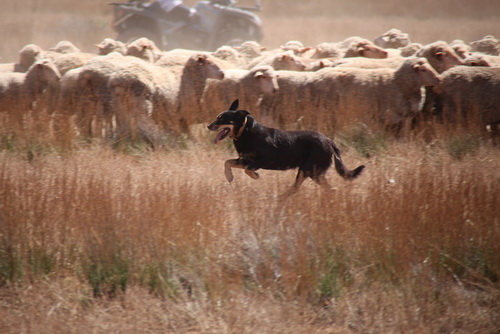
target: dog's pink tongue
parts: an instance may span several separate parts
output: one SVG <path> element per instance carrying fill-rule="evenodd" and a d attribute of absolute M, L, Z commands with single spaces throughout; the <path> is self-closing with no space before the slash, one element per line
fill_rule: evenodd
<path fill-rule="evenodd" d="M 220 131 L 219 132 L 214 140 L 214 143 L 217 144 L 218 144 L 219 141 L 225 138 L 226 132 L 227 134 L 228 129 L 225 128 Z"/>

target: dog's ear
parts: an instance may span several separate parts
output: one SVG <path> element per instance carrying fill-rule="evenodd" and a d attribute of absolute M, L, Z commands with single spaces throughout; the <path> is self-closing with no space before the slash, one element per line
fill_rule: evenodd
<path fill-rule="evenodd" d="M 232 110 L 236 111 L 238 109 L 239 101 L 237 98 L 231 105 L 228 110 Z"/>

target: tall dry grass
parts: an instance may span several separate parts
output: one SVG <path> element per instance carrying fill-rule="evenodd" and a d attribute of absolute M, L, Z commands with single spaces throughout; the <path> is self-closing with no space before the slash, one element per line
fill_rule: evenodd
<path fill-rule="evenodd" d="M 261 180 L 255 181 L 238 172 L 232 185 L 223 178 L 222 161 L 235 155 L 230 146 L 211 146 L 211 135 L 201 131 L 197 138 L 186 141 L 186 148 L 155 152 L 134 150 L 127 154 L 101 146 L 75 144 L 72 150 L 59 153 L 56 141 L 45 140 L 46 150 L 30 151 L 24 146 L 3 147 L 0 157 L 0 294 L 2 299 L 0 329 L 4 332 L 72 332 L 285 333 L 398 332 L 494 333 L 499 325 L 500 225 L 499 218 L 500 154 L 497 148 L 472 135 L 439 136 L 431 144 L 418 140 L 397 141 L 368 137 L 355 142 L 339 137 L 348 167 L 366 163 L 366 173 L 354 182 L 343 181 L 332 171 L 327 176 L 333 188 L 327 191 L 308 181 L 298 194 L 283 200 L 279 197 L 293 182 L 294 172 L 261 171 Z M 24 128 L 27 138 L 38 138 L 36 129 Z"/>
<path fill-rule="evenodd" d="M 297 194 L 284 200 L 278 197 L 293 183 L 294 172 L 261 171 L 261 180 L 253 181 L 243 173 L 235 173 L 235 182 L 229 186 L 223 175 L 223 161 L 236 155 L 229 142 L 211 146 L 211 136 L 202 126 L 189 137 L 177 135 L 173 144 L 151 153 L 136 135 L 110 146 L 76 134 L 71 123 L 43 109 L 33 113 L 19 112 L 0 116 L 0 332 L 5 333 L 482 333 L 496 333 L 499 327 L 500 223 L 500 152 L 488 139 L 469 131 L 448 130 L 442 124 L 431 124 L 396 141 L 374 131 L 335 132 L 326 115 L 285 115 L 269 121 L 289 129 L 304 127 L 323 131 L 340 144 L 347 167 L 367 164 L 366 172 L 356 182 L 343 181 L 332 171 L 327 175 L 333 189 L 326 191 L 307 181 Z M 477 2 L 474 10 L 466 1 L 412 2 L 324 1 L 317 0 L 292 5 L 284 1 L 264 1 L 265 45 L 273 47 L 293 38 L 311 44 L 358 35 L 370 38 L 395 26 L 409 32 L 416 42 L 462 38 L 468 41 L 499 32 L 498 20 L 490 14 L 499 8 L 497 2 Z M 1 4 L 0 24 L 5 34 L 0 49 L 1 61 L 16 61 L 17 50 L 32 41 L 46 48 L 65 38 L 92 52 L 92 44 L 113 34 L 107 26 L 111 13 L 103 1 L 7 1 Z"/>

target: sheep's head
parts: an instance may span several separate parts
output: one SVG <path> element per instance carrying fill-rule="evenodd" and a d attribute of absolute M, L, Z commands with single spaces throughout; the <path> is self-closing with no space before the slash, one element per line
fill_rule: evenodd
<path fill-rule="evenodd" d="M 288 51 L 284 53 L 277 56 L 276 60 L 273 67 L 277 70 L 285 70 L 304 71 L 306 67 L 306 65 L 296 56 L 290 51 Z"/>
<path fill-rule="evenodd" d="M 100 43 L 95 45 L 98 49 L 98 54 L 101 55 L 106 55 L 112 52 L 117 51 L 115 52 L 125 53 L 126 49 L 125 44 L 119 41 L 110 38 L 106 38 Z"/>
<path fill-rule="evenodd" d="M 20 65 L 21 65 L 27 69 L 36 61 L 43 58 L 44 57 L 44 53 L 42 49 L 38 46 L 34 44 L 29 44 L 25 46 L 19 51 L 19 61 Z"/>
<path fill-rule="evenodd" d="M 413 65 L 412 68 L 417 72 L 419 80 L 422 86 L 435 86 L 437 85 L 442 81 L 439 75 L 433 67 L 429 63 L 425 58 L 418 58 Z"/>
<path fill-rule="evenodd" d="M 150 62 L 154 62 L 160 57 L 161 53 L 154 42 L 148 39 L 143 37 L 136 40 L 126 46 L 126 50 L 125 54 L 128 55 L 137 57 L 146 60 Z"/>
<path fill-rule="evenodd" d="M 279 89 L 278 80 L 278 76 L 272 68 L 268 66 L 263 66 L 254 70 L 250 73 L 253 77 L 254 80 L 257 80 L 257 85 L 261 93 L 266 94 L 272 94 L 276 93 Z"/>
<path fill-rule="evenodd" d="M 224 73 L 220 67 L 211 59 L 206 55 L 202 54 L 192 56 L 186 65 L 186 67 L 191 67 L 192 63 L 196 64 L 196 69 L 199 73 L 203 73 L 205 78 L 218 79 L 220 80 L 224 78 Z"/>
<path fill-rule="evenodd" d="M 452 67 L 459 65 L 463 65 L 463 61 L 447 43 L 442 41 L 438 41 L 423 47 L 416 55 L 420 57 L 425 57 L 438 73 L 441 73 Z"/>
<path fill-rule="evenodd" d="M 500 55 L 500 41 L 493 36 L 491 35 L 487 35 L 480 40 L 471 42 L 470 44 L 472 48 L 472 51 L 480 52 L 491 55 Z"/>
<path fill-rule="evenodd" d="M 469 66 L 475 66 L 492 67 L 492 65 L 483 55 L 477 54 L 472 54 L 465 58 L 464 61 L 464 65 Z"/>
<path fill-rule="evenodd" d="M 358 43 L 357 43 L 353 46 L 355 51 L 358 56 L 369 58 L 387 58 L 388 54 L 383 48 L 377 46 L 370 42 L 366 41 L 362 41 Z"/>
<path fill-rule="evenodd" d="M 63 41 L 65 40 L 58 42 L 55 46 L 49 49 L 51 51 L 53 51 L 59 53 L 64 53 L 62 54 L 69 53 L 80 52 L 80 49 L 77 47 L 72 43 L 68 41 Z"/>
<path fill-rule="evenodd" d="M 28 71 L 26 80 L 32 85 L 41 87 L 46 86 L 57 87 L 60 83 L 61 75 L 59 71 L 53 62 L 49 59 L 41 59 L 36 62 L 30 67 Z"/>
<path fill-rule="evenodd" d="M 304 45 L 299 41 L 289 41 L 283 45 L 280 46 L 280 48 L 284 51 L 291 51 L 296 55 L 300 55 L 310 50 L 312 48 L 308 47 L 304 47 Z"/>
<path fill-rule="evenodd" d="M 265 49 L 265 47 L 261 46 L 258 42 L 254 41 L 247 41 L 243 43 L 238 47 L 234 48 L 239 51 L 239 52 L 247 57 L 252 58 L 254 58 L 260 56 Z"/>

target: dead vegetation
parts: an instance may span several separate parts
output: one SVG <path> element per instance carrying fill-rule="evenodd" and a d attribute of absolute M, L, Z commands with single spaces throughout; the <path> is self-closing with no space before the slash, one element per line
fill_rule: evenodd
<path fill-rule="evenodd" d="M 354 182 L 342 181 L 333 171 L 326 175 L 334 189 L 326 191 L 307 181 L 299 193 L 284 200 L 277 198 L 288 186 L 295 173 L 262 171 L 259 182 L 237 172 L 232 186 L 224 178 L 223 161 L 235 155 L 231 146 L 215 147 L 203 125 L 188 138 L 181 135 L 163 150 L 148 151 L 139 139 L 106 145 L 72 135 L 55 117 L 40 109 L 36 114 L 22 112 L 14 124 L 3 114 L 0 119 L 0 332 L 5 333 L 463 333 L 496 333 L 500 325 L 499 283 L 500 269 L 500 199 L 500 150 L 487 138 L 469 131 L 449 130 L 439 123 L 394 140 L 364 128 L 335 134 L 327 122 L 305 119 L 306 125 L 326 133 L 341 144 L 344 159 L 351 165 L 367 164 L 366 174 Z M 276 18 L 276 29 L 265 37 L 279 45 L 288 39 L 310 41 L 338 40 L 348 36 L 387 31 L 387 20 L 378 15 L 367 20 L 379 23 L 380 30 L 368 25 L 352 27 L 359 18 L 317 16 L 308 30 L 294 31 L 302 18 Z M 429 41 L 443 39 L 441 27 L 453 28 L 453 38 L 475 39 L 493 33 L 486 17 L 459 15 L 452 20 L 441 11 L 439 26 L 431 17 L 416 40 Z M 43 9 L 28 1 L 31 14 L 42 12 L 23 36 L 9 45 L 9 53 L 41 37 L 34 31 L 54 1 L 48 1 Z M 413 34 L 407 27 L 419 17 L 394 18 L 394 25 Z M 284 116 L 283 123 L 290 129 L 306 126 L 298 119 Z M 92 12 L 98 1 L 83 2 L 81 13 Z M 322 23 L 337 26 L 344 22 L 343 30 L 318 29 Z M 91 34 L 81 37 L 82 44 L 102 39 Z M 62 39 L 79 40 L 47 34 L 45 42 Z M 20 9 L 13 1 L 6 9 Z M 336 11 L 347 13 L 347 3 Z M 52 15 L 70 15 L 61 10 Z"/>

